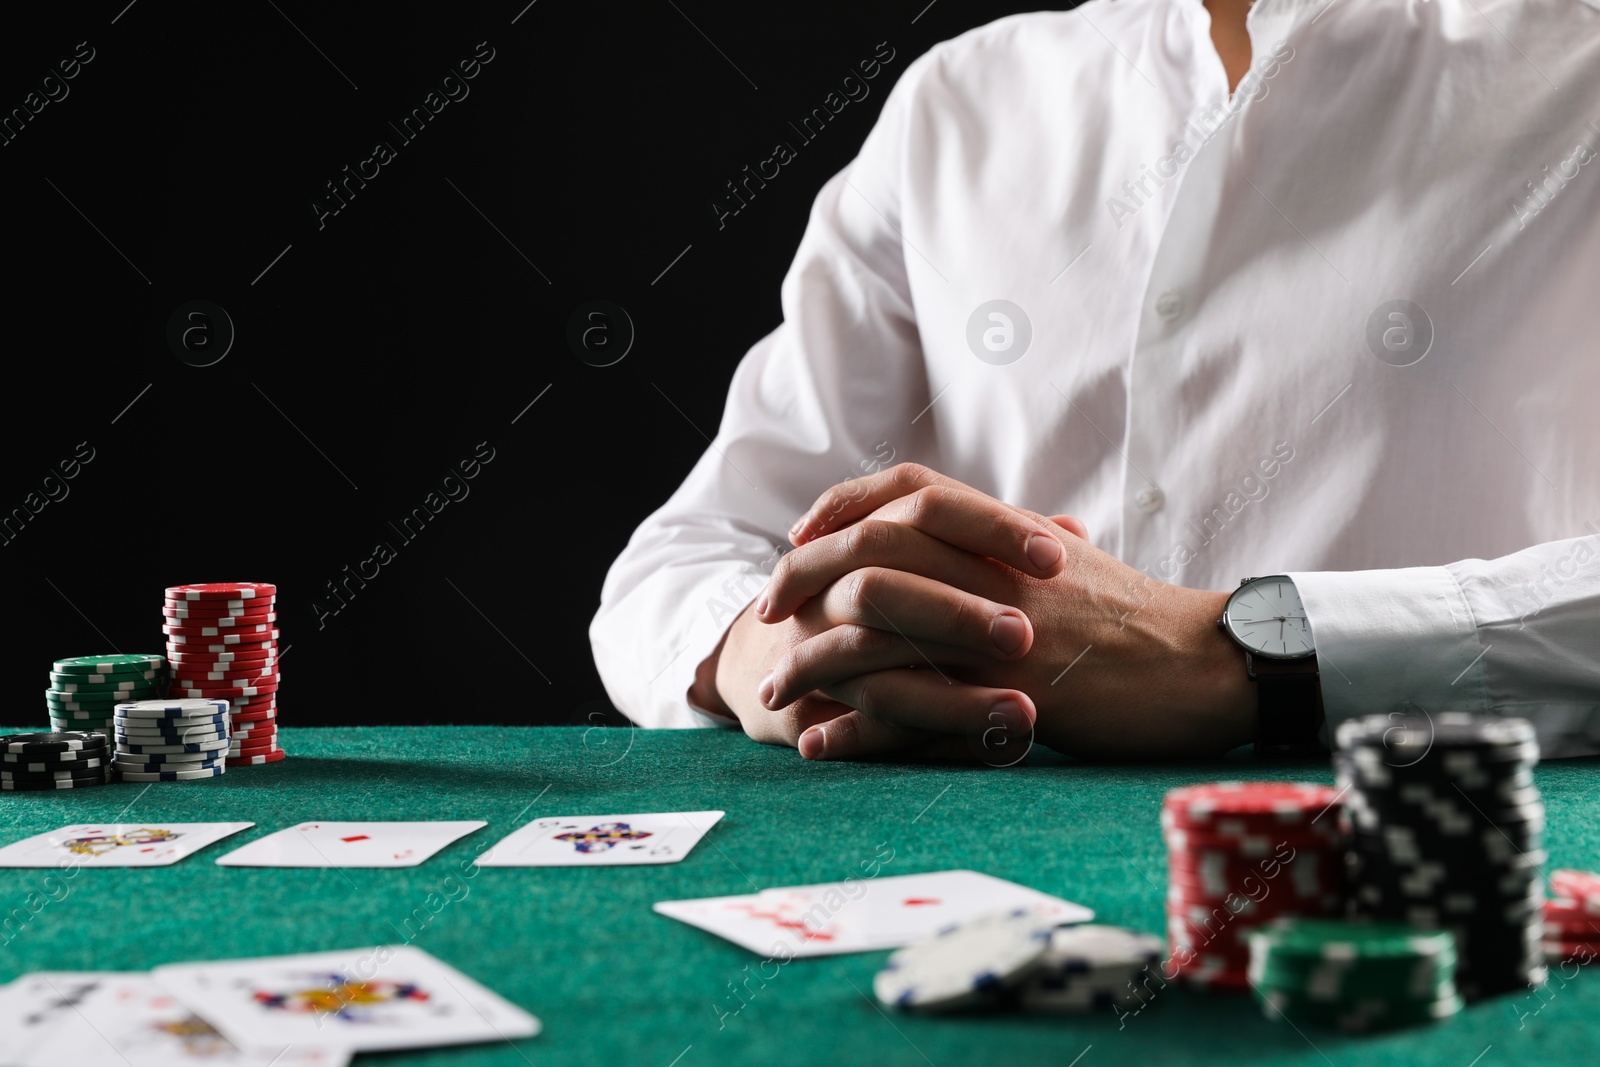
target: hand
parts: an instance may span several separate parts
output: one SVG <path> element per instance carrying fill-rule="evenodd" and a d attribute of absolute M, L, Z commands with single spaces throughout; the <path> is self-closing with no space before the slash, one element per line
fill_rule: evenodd
<path fill-rule="evenodd" d="M 1059 572 L 1064 560 L 1052 521 L 996 502 L 950 480 L 928 489 L 914 525 L 864 522 L 843 536 L 864 567 L 879 559 L 886 567 L 864 569 L 832 588 L 817 587 L 773 625 L 763 625 L 764 597 L 735 621 L 719 650 L 703 666 L 693 697 L 703 707 L 719 704 L 757 740 L 798 746 L 807 758 L 848 758 L 913 752 L 1010 764 L 1020 758 L 1036 712 L 1028 695 L 1008 688 L 958 683 L 944 670 L 944 664 L 1010 660 L 1025 655 L 1033 639 L 1026 615 L 1012 607 L 987 602 L 919 576 L 965 566 L 981 571 L 1004 566 L 956 547 L 984 545 L 1016 567 L 1044 577 Z M 778 659 L 826 635 L 826 644 L 850 654 L 873 653 L 891 667 L 836 678 L 832 686 L 774 702 L 771 668 Z M 858 710 L 885 702 L 919 710 L 924 720 L 915 725 L 862 715 Z M 955 600 L 954 609 L 931 614 L 923 609 L 928 603 Z M 1064 527 L 1084 533 L 1077 520 L 1061 516 Z M 842 505 L 818 502 L 836 513 Z M 971 497 L 956 507 L 957 496 Z"/>
<path fill-rule="evenodd" d="M 916 465 L 903 465 L 826 495 L 797 524 L 791 536 L 800 547 L 781 560 L 756 612 L 763 621 L 780 624 L 817 597 L 859 599 L 856 614 L 887 630 L 921 619 L 1018 612 L 1028 621 L 1027 639 L 1013 656 L 982 656 L 972 643 L 923 649 L 928 659 L 942 664 L 951 682 L 945 707 L 930 715 L 924 697 L 893 671 L 904 651 L 879 637 L 866 639 L 841 626 L 803 640 L 775 660 L 769 706 L 780 706 L 814 689 L 859 709 L 866 718 L 912 728 L 969 733 L 984 726 L 988 709 L 970 693 L 1009 689 L 1032 698 L 1038 741 L 1074 754 L 1112 756 L 1194 755 L 1224 751 L 1255 736 L 1255 692 L 1243 669 L 1242 654 L 1214 626 L 1227 594 L 1161 584 L 1081 540 L 1081 524 L 1048 522 Z M 1050 574 L 1017 566 L 1020 524 L 1029 522 L 1027 537 L 1047 527 L 1061 554 Z M 865 693 L 854 679 L 884 676 L 896 685 Z M 853 756 L 828 744 L 827 758 Z M 1049 552 L 1027 541 L 1041 560 Z M 906 591 L 891 601 L 887 589 Z"/>

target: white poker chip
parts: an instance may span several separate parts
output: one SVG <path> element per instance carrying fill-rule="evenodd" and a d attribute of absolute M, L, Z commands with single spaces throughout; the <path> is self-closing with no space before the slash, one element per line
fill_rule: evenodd
<path fill-rule="evenodd" d="M 216 717 L 228 711 L 228 704 L 226 700 L 190 698 L 186 699 L 158 699 L 124 702 L 115 705 L 114 711 L 117 716 L 127 719 L 160 719 Z"/>
<path fill-rule="evenodd" d="M 1088 924 L 1055 930 L 1041 966 L 1027 981 L 1021 993 L 1021 1006 L 1030 1010 L 1059 1011 L 1081 1011 L 1132 1006 L 1142 1002 L 1136 991 L 1146 981 L 1146 970 L 1158 966 L 1166 950 L 1163 939 L 1114 926 Z"/>
<path fill-rule="evenodd" d="M 931 937 L 896 951 L 874 979 L 873 989 L 880 1002 L 896 1007 L 940 1011 L 956 1010 L 983 1002 L 1000 990 L 1021 983 L 1041 965 L 1050 945 L 1055 918 L 1033 909 L 1020 908 L 981 915 L 946 928 Z"/>

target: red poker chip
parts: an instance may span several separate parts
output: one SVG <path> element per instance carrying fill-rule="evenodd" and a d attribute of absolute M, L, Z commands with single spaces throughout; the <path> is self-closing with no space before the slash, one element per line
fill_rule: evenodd
<path fill-rule="evenodd" d="M 186 699 L 211 699 L 234 700 L 275 694 L 278 688 L 278 682 L 266 685 L 254 687 L 204 688 L 188 687 L 172 687 L 168 694 L 172 697 Z"/>
<path fill-rule="evenodd" d="M 259 669 L 276 663 L 279 657 L 277 653 L 269 650 L 264 650 L 257 652 L 252 652 L 241 658 L 221 658 L 223 654 L 176 655 L 171 660 L 171 670 L 185 669 L 206 671 Z"/>
<path fill-rule="evenodd" d="M 1593 962 L 1600 958 L 1600 943 L 1579 940 L 1553 939 L 1547 936 L 1543 942 L 1543 952 L 1547 962 L 1556 961 L 1565 962 L 1570 961 L 1581 965 Z"/>
<path fill-rule="evenodd" d="M 207 583 L 167 587 L 164 595 L 169 599 L 183 601 L 205 601 L 257 599 L 276 596 L 276 586 L 268 583 Z"/>
<path fill-rule="evenodd" d="M 163 602 L 163 608 L 188 612 L 219 614 L 234 612 L 249 612 L 269 609 L 276 604 L 276 597 L 252 598 L 231 601 L 191 601 L 166 598 Z"/>
<path fill-rule="evenodd" d="M 246 727 L 252 724 L 276 721 L 277 711 L 275 706 L 255 711 L 248 711 L 236 710 L 231 713 L 231 722 L 237 726 Z"/>
<path fill-rule="evenodd" d="M 1337 840 L 1317 833 L 1309 834 L 1269 833 L 1245 835 L 1222 835 L 1182 829 L 1171 829 L 1163 831 L 1163 838 L 1171 854 L 1219 852 L 1238 857 L 1247 862 L 1277 857 L 1288 857 L 1307 852 L 1325 852 L 1335 846 Z"/>
<path fill-rule="evenodd" d="M 189 637 L 169 634 L 167 648 L 170 653 L 222 653 L 236 651 L 275 650 L 278 631 L 271 631 L 269 635 L 249 634 L 250 640 L 240 640 L 247 635 L 221 635 L 210 637 Z"/>
<path fill-rule="evenodd" d="M 1235 822 L 1243 832 L 1250 833 L 1296 828 L 1308 830 L 1325 822 L 1336 822 L 1337 811 L 1332 810 L 1339 798 L 1339 790 L 1320 784 L 1285 782 L 1221 782 L 1183 787 L 1169 791 L 1163 800 L 1163 816 L 1175 827 L 1218 833 L 1229 833 L 1228 822 Z"/>
<path fill-rule="evenodd" d="M 274 612 L 267 612 L 252 616 L 191 619 L 164 617 L 163 623 L 164 631 L 189 636 L 191 631 L 246 632 L 260 632 L 257 628 L 264 626 L 270 626 L 277 621 L 278 615 Z"/>
<path fill-rule="evenodd" d="M 1592 913 L 1600 914 L 1600 874 L 1572 869 L 1560 869 L 1553 872 L 1549 878 L 1552 891 L 1560 897 L 1569 898 Z"/>
<path fill-rule="evenodd" d="M 234 747 L 230 748 L 227 753 L 227 758 L 246 758 L 268 756 L 284 750 L 275 743 L 270 745 L 260 746 Z"/>
<path fill-rule="evenodd" d="M 275 734 L 265 736 L 238 738 L 230 738 L 231 743 L 230 747 L 236 753 L 251 754 L 251 750 L 265 750 L 279 747 L 277 738 Z"/>
<path fill-rule="evenodd" d="M 286 758 L 287 753 L 281 749 L 277 751 L 259 756 L 239 757 L 229 756 L 224 763 L 229 767 L 242 767 L 276 763 Z"/>
<path fill-rule="evenodd" d="M 223 626 L 204 624 L 168 624 L 162 626 L 162 632 L 170 637 L 202 638 L 217 636 L 241 636 L 251 634 L 270 634 L 274 628 L 269 621 L 243 623 L 235 626 Z M 264 636 L 255 640 L 265 640 Z"/>
<path fill-rule="evenodd" d="M 213 620 L 244 620 L 256 618 L 276 613 L 276 603 L 268 601 L 256 606 L 240 609 L 211 609 L 169 604 L 163 604 L 163 617 L 171 620 L 188 621 L 207 625 Z"/>
<path fill-rule="evenodd" d="M 264 661 L 259 663 L 224 664 L 209 668 L 186 664 L 172 672 L 171 680 L 175 683 L 194 681 L 202 685 L 232 685 L 246 679 L 274 678 L 280 673 L 276 661 Z"/>
<path fill-rule="evenodd" d="M 232 734 L 236 737 L 254 734 L 276 733 L 277 725 L 275 718 L 251 722 L 249 721 L 243 722 L 235 721 L 231 723 Z"/>
<path fill-rule="evenodd" d="M 1546 901 L 1541 914 L 1547 936 L 1579 940 L 1600 939 L 1600 915 L 1587 911 L 1584 906 L 1570 899 L 1560 898 Z"/>
<path fill-rule="evenodd" d="M 228 698 L 229 710 L 233 715 L 252 714 L 276 709 L 276 693 L 263 697 L 241 698 Z"/>

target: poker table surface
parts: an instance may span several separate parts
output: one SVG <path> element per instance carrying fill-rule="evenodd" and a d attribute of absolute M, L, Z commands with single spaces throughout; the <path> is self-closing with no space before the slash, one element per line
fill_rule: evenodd
<path fill-rule="evenodd" d="M 650 731 L 625 728 L 285 728 L 286 761 L 201 782 L 111 785 L 83 791 L 0 795 L 0 843 L 78 822 L 253 821 L 257 826 L 167 868 L 82 870 L 35 911 L 48 870 L 0 869 L 0 905 L 10 920 L 0 954 L 0 981 L 34 970 L 141 970 L 168 963 L 411 943 L 446 961 L 542 1019 L 543 1033 L 520 1041 L 361 1056 L 357 1062 L 508 1065 L 639 1064 L 678 1067 L 724 1064 L 1022 1065 L 1193 1064 L 1419 1065 L 1592 1064 L 1600 1053 L 1600 971 L 1555 971 L 1547 988 L 1477 1003 L 1443 1025 L 1356 1038 L 1269 1021 L 1247 995 L 1202 993 L 1167 985 L 1138 1014 L 917 1016 L 879 1007 L 870 982 L 887 952 L 793 960 L 779 967 L 729 942 L 651 912 L 652 902 L 839 880 L 892 850 L 884 875 L 972 868 L 1090 906 L 1099 921 L 1162 933 L 1166 859 L 1157 817 L 1164 791 L 1182 784 L 1233 779 L 1333 781 L 1327 762 L 1263 763 L 1244 753 L 1205 763 L 1092 765 L 1039 749 L 1011 769 L 906 763 L 812 763 L 726 730 Z M 503 836 L 536 816 L 725 809 L 723 821 L 679 864 L 594 868 L 471 868 L 478 842 Z M 488 826 L 412 869 L 225 869 L 212 861 L 239 844 L 304 820 L 487 820 Z M 1548 762 L 1535 771 L 1549 813 L 1549 864 L 1600 868 L 1595 760 Z"/>

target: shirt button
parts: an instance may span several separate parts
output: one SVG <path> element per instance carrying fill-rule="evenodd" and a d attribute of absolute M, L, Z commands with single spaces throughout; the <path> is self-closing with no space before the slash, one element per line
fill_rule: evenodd
<path fill-rule="evenodd" d="M 1164 506 L 1164 494 L 1159 488 L 1151 486 L 1139 490 L 1135 496 L 1135 503 L 1142 512 L 1149 514 L 1159 511 Z"/>
<path fill-rule="evenodd" d="M 1169 291 L 1161 294 L 1157 299 L 1155 306 L 1158 317 L 1167 322 L 1172 322 L 1183 314 L 1184 302 L 1182 296 L 1175 292 Z"/>

